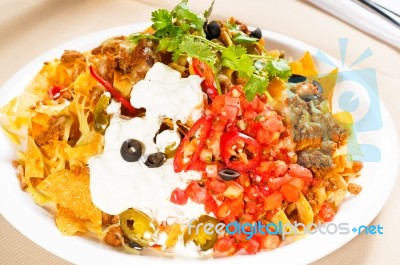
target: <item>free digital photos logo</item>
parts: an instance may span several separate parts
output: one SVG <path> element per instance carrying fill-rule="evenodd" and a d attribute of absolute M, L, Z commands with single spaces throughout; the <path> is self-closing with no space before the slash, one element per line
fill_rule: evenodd
<path fill-rule="evenodd" d="M 337 111 L 347 112 L 353 115 L 353 129 L 348 141 L 347 147 L 352 159 L 364 162 L 377 162 L 381 161 L 381 153 L 379 148 L 373 144 L 369 143 L 358 143 L 357 134 L 380 130 L 382 127 L 382 121 L 380 103 L 378 91 L 376 72 L 374 68 L 356 69 L 352 68 L 373 54 L 370 48 L 367 48 L 348 68 L 345 64 L 346 55 L 348 44 L 348 38 L 339 38 L 339 44 L 341 59 L 341 65 L 337 65 L 327 56 L 323 52 L 319 51 L 315 54 L 315 58 L 331 66 L 339 69 L 333 93 L 333 98 L 332 102 L 333 108 Z M 324 91 L 328 95 L 331 91 Z"/>

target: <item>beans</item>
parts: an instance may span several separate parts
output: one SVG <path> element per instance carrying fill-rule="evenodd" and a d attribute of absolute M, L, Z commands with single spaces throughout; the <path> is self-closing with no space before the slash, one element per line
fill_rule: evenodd
<path fill-rule="evenodd" d="M 139 160 L 142 155 L 142 144 L 138 141 L 134 139 L 126 139 L 121 146 L 120 151 L 120 153 L 123 159 L 128 162 L 135 162 Z"/>
<path fill-rule="evenodd" d="M 226 181 L 234 180 L 238 178 L 239 178 L 240 174 L 239 172 L 233 169 L 227 168 L 220 170 L 218 173 L 221 178 L 222 179 Z"/>
<path fill-rule="evenodd" d="M 154 168 L 159 167 L 163 164 L 166 159 L 166 158 L 165 154 L 161 152 L 157 152 L 157 153 L 150 154 L 147 158 L 145 162 L 145 165 L 150 168 Z"/>

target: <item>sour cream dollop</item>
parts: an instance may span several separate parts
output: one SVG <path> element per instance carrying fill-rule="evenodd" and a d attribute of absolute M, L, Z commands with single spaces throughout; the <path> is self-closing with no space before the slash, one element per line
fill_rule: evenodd
<path fill-rule="evenodd" d="M 172 159 L 168 159 L 160 168 L 148 168 L 144 163 L 147 155 L 159 151 L 163 152 L 166 147 L 174 143 L 179 145 L 180 139 L 179 134 L 173 130 L 164 131 L 154 139 L 160 127 L 162 119 L 169 118 L 174 122 L 179 120 L 184 123 L 197 120 L 201 116 L 203 109 L 203 100 L 204 96 L 200 86 L 202 79 L 197 76 L 190 76 L 186 78 L 181 78 L 180 73 L 161 63 L 156 63 L 149 71 L 144 80 L 140 81 L 133 87 L 131 95 L 131 102 L 134 108 L 146 108 L 146 116 L 129 119 L 121 116 L 113 107 L 111 112 L 116 112 L 111 119 L 110 124 L 105 133 L 105 144 L 103 153 L 89 160 L 90 176 L 90 187 L 93 203 L 104 212 L 111 214 L 119 214 L 129 208 L 134 208 L 142 211 L 158 222 L 166 221 L 170 223 L 187 224 L 188 220 L 195 218 L 205 213 L 203 205 L 194 203 L 189 199 L 186 205 L 178 205 L 170 202 L 171 192 L 177 188 L 184 189 L 189 181 L 200 179 L 202 175 L 198 172 L 192 171 L 178 173 L 174 172 Z M 138 162 L 127 162 L 120 156 L 120 149 L 123 142 L 131 138 L 140 141 L 143 145 L 143 156 Z"/>

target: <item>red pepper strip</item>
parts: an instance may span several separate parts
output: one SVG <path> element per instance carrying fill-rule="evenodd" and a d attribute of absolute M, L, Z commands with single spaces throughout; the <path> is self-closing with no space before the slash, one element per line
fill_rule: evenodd
<path fill-rule="evenodd" d="M 136 110 L 127 99 L 122 96 L 119 91 L 116 90 L 109 82 L 105 80 L 100 76 L 98 75 L 96 71 L 92 65 L 91 64 L 89 68 L 91 74 L 100 84 L 104 86 L 106 90 L 110 93 L 113 98 L 114 98 L 119 102 L 128 110 L 130 114 L 134 114 Z"/>
<path fill-rule="evenodd" d="M 240 171 L 252 171 L 257 168 L 261 161 L 261 145 L 254 139 L 242 133 L 231 131 L 232 132 L 227 132 L 222 135 L 220 144 L 221 156 L 225 164 L 230 168 Z M 243 149 L 241 154 L 239 154 L 232 159 L 232 151 L 239 152 L 238 149 Z M 247 157 L 245 158 L 241 157 L 242 155 Z M 243 143 L 246 146 L 242 147 Z"/>
<path fill-rule="evenodd" d="M 195 163 L 198 158 L 203 147 L 209 135 L 210 135 L 213 118 L 212 116 L 204 116 L 196 121 L 188 132 L 183 139 L 176 152 L 174 159 L 174 168 L 175 172 L 181 172 L 182 170 L 187 171 L 191 165 Z M 185 157 L 185 152 L 187 148 L 192 148 L 191 142 L 195 139 L 197 139 L 197 143 L 190 155 Z"/>
<path fill-rule="evenodd" d="M 218 92 L 215 86 L 215 81 L 213 72 L 211 68 L 205 63 L 195 58 L 192 59 L 192 64 L 194 72 L 199 76 L 203 78 L 204 78 L 202 85 L 203 91 L 207 93 L 207 94 L 211 99 L 212 101 L 218 94 Z"/>

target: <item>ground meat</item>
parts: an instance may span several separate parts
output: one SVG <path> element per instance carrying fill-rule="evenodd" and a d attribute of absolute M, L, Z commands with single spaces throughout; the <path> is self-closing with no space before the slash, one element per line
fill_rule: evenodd
<path fill-rule="evenodd" d="M 353 172 L 356 173 L 360 172 L 363 167 L 363 165 L 361 161 L 354 161 L 352 167 Z"/>
<path fill-rule="evenodd" d="M 354 183 L 349 183 L 347 186 L 347 190 L 352 194 L 356 195 L 360 193 L 362 189 L 363 188 L 359 185 Z"/>
<path fill-rule="evenodd" d="M 313 167 L 318 168 L 331 168 L 333 163 L 331 156 L 323 154 L 320 150 L 311 151 L 311 152 L 307 151 L 301 152 L 298 156 L 298 163 L 303 166 L 309 168 Z"/>
<path fill-rule="evenodd" d="M 313 122 L 317 122 L 321 125 L 324 132 L 324 138 L 328 140 L 332 140 L 334 142 L 339 146 L 341 146 L 346 143 L 347 137 L 348 137 L 347 132 L 343 127 L 336 123 L 331 114 L 329 113 L 314 113 L 311 118 Z"/>
<path fill-rule="evenodd" d="M 61 62 L 65 63 L 74 62 L 72 61 L 78 60 L 85 61 L 85 56 L 81 53 L 77 51 L 73 50 L 65 50 L 63 55 L 61 57 Z"/>
<path fill-rule="evenodd" d="M 103 238 L 103 241 L 109 245 L 116 247 L 120 247 L 122 244 L 121 240 L 122 236 L 122 231 L 120 226 L 118 226 L 109 229 L 106 234 Z"/>
<path fill-rule="evenodd" d="M 64 124 L 66 120 L 66 118 L 62 116 L 58 117 L 52 116 L 49 121 L 48 128 L 40 133 L 34 140 L 38 147 L 44 146 L 44 145 L 53 143 L 55 141 L 59 141 L 63 139 L 64 133 Z"/>
<path fill-rule="evenodd" d="M 116 69 L 124 73 L 131 73 L 134 67 L 141 65 L 149 66 L 147 70 L 154 65 L 154 63 L 158 61 L 158 58 L 155 52 L 153 51 L 154 45 L 153 41 L 144 39 L 139 41 L 139 42 L 132 52 L 128 50 L 124 49 L 119 50 L 118 54 L 115 54 Z"/>
<path fill-rule="evenodd" d="M 108 226 L 112 224 L 118 223 L 119 219 L 118 215 L 112 215 L 102 212 L 102 224 Z"/>

